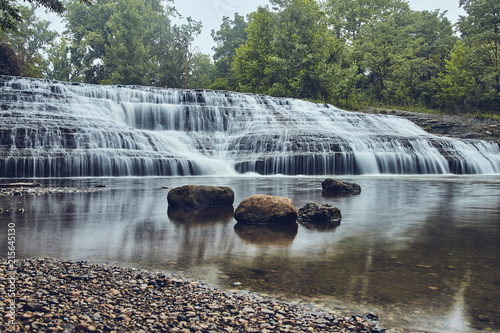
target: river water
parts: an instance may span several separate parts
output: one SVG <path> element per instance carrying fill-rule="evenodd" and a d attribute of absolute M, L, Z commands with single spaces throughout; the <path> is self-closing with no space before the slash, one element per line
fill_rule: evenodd
<path fill-rule="evenodd" d="M 357 176 L 340 178 L 361 184 L 362 195 L 338 197 L 322 197 L 321 184 L 325 177 L 277 176 L 48 179 L 37 180 L 47 186 L 92 186 L 105 183 L 107 189 L 98 192 L 0 198 L 1 204 L 19 212 L 0 215 L 2 234 L 6 235 L 7 222 L 16 222 L 17 257 L 45 257 L 115 263 L 121 265 L 180 272 L 186 277 L 201 280 L 226 289 L 253 292 L 285 299 L 317 303 L 336 312 L 348 314 L 373 311 L 379 314 L 382 325 L 410 332 L 469 332 L 500 329 L 500 176 L 436 176 Z M 310 201 L 330 202 L 341 210 L 343 217 L 340 225 L 327 228 L 300 225 L 296 228 L 282 229 L 240 227 L 233 218 L 232 209 L 191 212 L 176 212 L 168 209 L 166 186 L 173 187 L 187 184 L 228 185 L 235 191 L 234 209 L 245 198 L 253 194 L 279 195 L 291 198 L 298 209 Z"/>

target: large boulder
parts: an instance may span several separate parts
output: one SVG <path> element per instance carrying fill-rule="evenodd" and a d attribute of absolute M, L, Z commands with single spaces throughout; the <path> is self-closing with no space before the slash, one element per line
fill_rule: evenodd
<path fill-rule="evenodd" d="M 196 208 L 216 206 L 231 206 L 234 201 L 234 192 L 231 188 L 222 186 L 191 185 L 186 185 L 184 186 L 175 188 L 169 191 L 167 198 L 168 203 L 171 207 L 188 208 Z"/>
<path fill-rule="evenodd" d="M 314 222 L 330 222 L 336 220 L 341 220 L 342 217 L 341 212 L 338 208 L 328 203 L 314 202 L 308 202 L 306 205 L 299 209 L 298 213 L 299 215 L 299 219 L 303 221 Z"/>
<path fill-rule="evenodd" d="M 323 195 L 350 194 L 361 194 L 361 186 L 355 183 L 344 182 L 336 179 L 326 178 L 322 183 Z"/>
<path fill-rule="evenodd" d="M 282 197 L 256 194 L 258 195 L 253 195 L 243 200 L 236 209 L 234 217 L 239 223 L 252 224 L 289 224 L 296 223 L 298 217 L 298 213 L 291 199 Z"/>

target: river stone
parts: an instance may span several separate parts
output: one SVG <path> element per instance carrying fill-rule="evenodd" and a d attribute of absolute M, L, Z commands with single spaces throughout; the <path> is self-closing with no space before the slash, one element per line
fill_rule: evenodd
<path fill-rule="evenodd" d="M 344 182 L 336 179 L 326 178 L 322 183 L 323 194 L 327 195 L 330 194 L 361 194 L 361 186 L 355 183 Z"/>
<path fill-rule="evenodd" d="M 229 206 L 233 204 L 234 200 L 234 192 L 231 188 L 222 186 L 192 185 L 180 186 L 169 191 L 167 198 L 168 204 L 173 207 L 186 208 L 196 208 L 214 206 Z"/>
<path fill-rule="evenodd" d="M 239 223 L 256 224 L 288 224 L 295 223 L 298 217 L 298 213 L 291 199 L 282 197 L 256 194 L 245 199 L 240 203 L 235 212 L 234 217 Z"/>
<path fill-rule="evenodd" d="M 310 222 L 329 222 L 342 219 L 342 216 L 340 210 L 328 203 L 314 202 L 308 202 L 306 205 L 299 209 L 298 213 L 300 220 Z"/>

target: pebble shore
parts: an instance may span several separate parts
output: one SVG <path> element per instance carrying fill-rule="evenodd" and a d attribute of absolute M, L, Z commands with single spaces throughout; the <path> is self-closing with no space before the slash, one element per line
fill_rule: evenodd
<path fill-rule="evenodd" d="M 11 301 L 8 294 L 9 267 L 4 259 L 0 263 L 0 314 L 0 331 L 6 332 L 264 332 L 396 332 L 378 327 L 378 316 L 372 312 L 363 316 L 340 316 L 310 304 L 289 303 L 249 294 L 221 290 L 197 281 L 187 280 L 165 272 L 141 270 L 86 262 L 73 262 L 45 258 L 41 259 L 23 259 L 16 261 L 15 286 L 15 325 L 9 325 Z"/>

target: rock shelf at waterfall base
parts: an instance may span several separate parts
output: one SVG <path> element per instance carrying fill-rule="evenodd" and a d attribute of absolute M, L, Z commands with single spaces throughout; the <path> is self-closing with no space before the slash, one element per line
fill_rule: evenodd
<path fill-rule="evenodd" d="M 340 316 L 313 305 L 284 302 L 254 295 L 220 290 L 197 281 L 186 280 L 163 272 L 142 270 L 85 262 L 73 262 L 45 258 L 41 259 L 23 259 L 16 262 L 16 271 L 15 325 L 8 325 L 9 320 L 7 308 L 10 303 L 5 287 L 0 289 L 0 308 L 5 315 L 0 320 L 0 331 L 7 332 L 385 332 L 397 332 L 378 327 L 378 316 L 372 313 L 364 315 Z M 7 263 L 3 259 L 0 264 L 0 284 L 7 283 Z"/>
<path fill-rule="evenodd" d="M 34 195 L 36 196 L 46 194 L 54 194 L 59 193 L 59 194 L 82 193 L 87 193 L 101 191 L 106 188 L 100 187 L 89 188 L 73 187 L 27 187 L 19 186 L 17 187 L 0 188 L 0 196 L 13 196 Z"/>
<path fill-rule="evenodd" d="M 407 111 L 396 110 L 394 111 L 384 111 L 383 113 L 389 114 L 408 119 L 426 131 L 432 134 L 451 137 L 460 139 L 479 140 L 494 142 L 500 145 L 500 122 L 494 119 L 473 117 L 471 116 L 422 113 L 411 112 Z M 372 113 L 375 111 L 370 109 L 365 112 Z"/>

